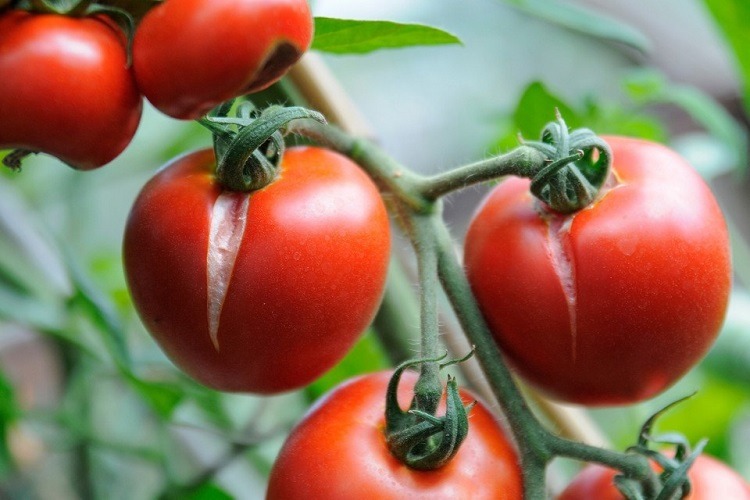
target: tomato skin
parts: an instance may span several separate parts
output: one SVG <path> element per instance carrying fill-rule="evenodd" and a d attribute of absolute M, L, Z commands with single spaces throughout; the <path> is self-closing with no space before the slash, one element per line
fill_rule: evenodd
<path fill-rule="evenodd" d="M 628 404 L 654 396 L 674 382 L 703 357 L 720 330 L 732 282 L 727 229 L 720 210 L 706 184 L 677 154 L 660 145 L 635 139 L 614 137 L 606 138 L 614 153 L 613 183 L 593 205 L 573 215 L 554 214 L 542 208 L 529 192 L 529 181 L 513 178 L 494 188 L 473 219 L 466 238 L 465 261 L 468 277 L 484 316 L 510 364 L 523 377 L 556 399 L 590 405 Z"/>
<path fill-rule="evenodd" d="M 434 471 L 416 471 L 402 464 L 388 450 L 383 432 L 386 387 L 392 372 L 381 372 L 352 379 L 334 389 L 317 402 L 292 432 L 283 446 L 270 475 L 267 500 L 300 498 L 333 500 L 357 498 L 398 499 L 479 499 L 508 500 L 522 499 L 522 477 L 516 453 L 500 426 L 483 404 L 477 404 L 469 415 L 469 433 L 455 457 L 443 467 Z M 417 375 L 408 371 L 403 376 L 399 389 L 399 398 L 402 408 L 408 407 Z M 462 397 L 467 403 L 477 399 L 462 389 Z M 443 401 L 439 414 L 445 410 Z"/>
<path fill-rule="evenodd" d="M 99 18 L 71 18 L 59 15 L 37 14 L 13 10 L 0 15 L 0 139 L 0 148 L 18 148 L 51 154 L 79 170 L 90 170 L 110 162 L 129 144 L 137 128 L 142 110 L 142 100 L 131 71 L 128 67 L 124 36 L 111 23 Z"/>
<path fill-rule="evenodd" d="M 282 159 L 280 178 L 261 190 L 248 194 L 223 192 L 212 175 L 215 164 L 213 150 L 198 151 L 175 159 L 145 185 L 128 218 L 124 243 L 124 262 L 127 280 L 134 303 L 146 328 L 176 365 L 203 384 L 221 390 L 272 394 L 306 385 L 340 360 L 370 323 L 382 296 L 390 250 L 389 222 L 386 211 L 375 185 L 354 163 L 339 154 L 319 148 L 289 148 Z M 212 212 L 220 194 L 238 200 L 248 199 L 246 223 L 219 318 L 215 345 L 209 329 L 209 275 L 207 262 Z"/>
<path fill-rule="evenodd" d="M 179 119 L 195 119 L 220 103 L 234 97 L 262 90 L 278 80 L 307 49 L 311 43 L 313 30 L 312 16 L 306 0 L 167 0 L 149 11 L 137 29 L 132 50 L 137 81 L 142 92 L 155 107 L 166 114 Z"/>
<path fill-rule="evenodd" d="M 686 500 L 716 500 L 721 499 L 744 500 L 750 500 L 750 487 L 740 475 L 721 462 L 707 455 L 700 455 L 691 467 L 688 473 L 692 489 Z M 598 465 L 593 464 L 585 467 L 572 481 L 558 498 L 558 500 L 623 500 L 623 496 L 619 493 L 613 483 L 613 479 L 617 471 Z"/>

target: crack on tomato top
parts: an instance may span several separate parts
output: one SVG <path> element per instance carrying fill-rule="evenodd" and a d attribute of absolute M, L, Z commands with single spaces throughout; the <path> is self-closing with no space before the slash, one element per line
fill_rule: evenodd
<path fill-rule="evenodd" d="M 546 218 L 548 226 L 548 251 L 553 268 L 560 282 L 568 310 L 569 326 L 571 337 L 571 356 L 574 364 L 576 360 L 577 336 L 577 315 L 576 308 L 577 294 L 575 278 L 575 260 L 571 245 L 569 234 L 575 215 L 566 216 L 557 214 L 549 214 Z"/>
<path fill-rule="evenodd" d="M 220 351 L 218 335 L 221 314 L 246 226 L 247 215 L 250 197 L 244 193 L 226 191 L 221 193 L 214 203 L 210 219 L 210 228 L 207 252 L 207 309 L 209 332 L 212 343 L 217 351 Z"/>

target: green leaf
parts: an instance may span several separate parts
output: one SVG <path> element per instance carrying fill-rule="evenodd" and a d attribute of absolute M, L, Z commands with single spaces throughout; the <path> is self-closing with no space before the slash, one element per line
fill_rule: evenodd
<path fill-rule="evenodd" d="M 234 497 L 216 484 L 212 483 L 205 483 L 195 490 L 187 494 L 183 497 L 187 500 L 232 500 Z"/>
<path fill-rule="evenodd" d="M 555 119 L 554 110 L 558 108 L 569 128 L 576 128 L 582 126 L 580 114 L 559 97 L 550 91 L 540 82 L 533 82 L 527 88 L 521 97 L 513 117 L 514 122 L 519 132 L 527 139 L 537 139 L 545 125 Z"/>
<path fill-rule="evenodd" d="M 305 389 L 306 396 L 312 401 L 316 399 L 345 380 L 361 374 L 381 370 L 390 367 L 389 361 L 372 332 L 368 332 L 353 348 L 341 362 Z"/>
<path fill-rule="evenodd" d="M 13 423 L 19 414 L 19 408 L 18 408 L 13 387 L 6 377 L 0 371 L 0 478 L 9 473 L 13 466 L 13 459 L 9 449 L 8 440 L 8 433 L 10 425 Z"/>
<path fill-rule="evenodd" d="M 636 103 L 645 104 L 669 104 L 679 107 L 689 114 L 691 118 L 722 144 L 733 157 L 727 166 L 732 167 L 744 168 L 747 164 L 747 136 L 742 126 L 713 98 L 695 87 L 671 84 L 661 73 L 653 70 L 642 70 L 631 73 L 626 79 L 624 85 L 625 90 Z"/>
<path fill-rule="evenodd" d="M 175 409 L 182 401 L 186 393 L 179 385 L 166 382 L 160 382 L 146 381 L 131 375 L 127 378 L 133 388 L 162 419 L 169 420 Z"/>
<path fill-rule="evenodd" d="M 703 0 L 715 20 L 718 28 L 723 34 L 734 53 L 739 73 L 743 83 L 745 111 L 750 117 L 750 29 L 748 29 L 748 21 L 750 17 L 750 3 L 746 0 Z"/>
<path fill-rule="evenodd" d="M 428 26 L 416 24 L 404 24 L 387 21 L 372 21 L 339 19 L 323 17 L 315 17 L 315 34 L 311 49 L 337 54 L 362 54 L 377 50 L 430 45 L 461 44 L 460 40 L 455 36 L 442 30 Z"/>
<path fill-rule="evenodd" d="M 637 50 L 642 53 L 649 52 L 651 45 L 649 39 L 638 30 L 620 21 L 577 5 L 551 0 L 504 0 L 509 4 L 523 12 L 546 21 L 583 34 L 604 40 L 622 44 Z"/>
<path fill-rule="evenodd" d="M 519 133 L 524 139 L 538 139 L 543 128 L 549 122 L 554 120 L 554 109 L 559 109 L 568 126 L 573 127 L 579 126 L 581 122 L 579 113 L 570 105 L 561 98 L 549 91 L 543 83 L 537 81 L 529 84 L 522 94 L 509 123 L 507 123 L 501 135 L 496 142 L 493 149 L 501 151 L 506 151 L 518 146 L 518 137 Z"/>

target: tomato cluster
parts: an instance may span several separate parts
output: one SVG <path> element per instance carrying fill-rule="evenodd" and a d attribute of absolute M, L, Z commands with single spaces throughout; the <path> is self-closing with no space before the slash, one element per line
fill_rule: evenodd
<path fill-rule="evenodd" d="M 184 119 L 197 118 L 225 100 L 262 89 L 279 79 L 308 48 L 312 38 L 312 16 L 305 0 L 167 0 L 148 11 L 136 30 L 132 54 L 128 54 L 126 34 L 110 19 L 100 14 L 83 17 L 9 10 L 0 17 L 0 148 L 52 154 L 76 169 L 89 170 L 102 166 L 117 157 L 132 140 L 140 121 L 143 94 L 159 109 L 172 117 Z"/>

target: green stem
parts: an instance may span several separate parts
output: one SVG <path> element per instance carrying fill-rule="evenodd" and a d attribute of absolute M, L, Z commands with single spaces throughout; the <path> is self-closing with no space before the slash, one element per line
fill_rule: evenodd
<path fill-rule="evenodd" d="M 544 166 L 546 158 L 541 152 L 531 147 L 521 146 L 505 154 L 448 171 L 425 179 L 420 183 L 419 188 L 423 196 L 431 200 L 435 200 L 451 192 L 462 188 L 492 180 L 511 174 L 524 177 L 530 177 Z"/>
<path fill-rule="evenodd" d="M 439 217 L 439 211 L 428 215 L 418 214 L 408 218 L 407 225 L 417 256 L 420 286 L 420 319 L 421 341 L 421 359 L 433 359 L 438 357 L 440 351 L 438 305 L 438 291 L 439 283 L 437 277 L 438 260 L 437 249 L 431 230 L 435 217 Z M 427 362 L 420 365 L 420 376 L 414 390 L 415 394 L 414 408 L 418 409 L 431 414 L 435 413 L 442 394 L 442 385 L 439 375 L 439 364 L 435 362 Z"/>
<path fill-rule="evenodd" d="M 419 316 L 419 306 L 411 283 L 407 278 L 398 259 L 392 257 L 389 268 L 385 291 L 381 305 L 373 322 L 373 327 L 378 338 L 394 366 L 414 357 L 412 341 L 417 339 L 420 333 L 416 323 Z"/>
<path fill-rule="evenodd" d="M 367 140 L 353 137 L 334 126 L 315 123 L 308 120 L 299 120 L 288 125 L 287 132 L 301 135 L 337 151 L 351 158 L 365 171 L 382 191 L 391 193 L 404 204 L 416 212 L 430 211 L 431 203 L 418 194 L 415 188 L 423 179 L 401 165 Z"/>

